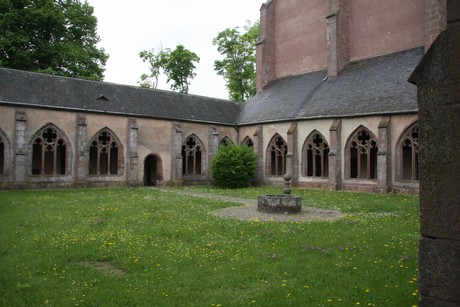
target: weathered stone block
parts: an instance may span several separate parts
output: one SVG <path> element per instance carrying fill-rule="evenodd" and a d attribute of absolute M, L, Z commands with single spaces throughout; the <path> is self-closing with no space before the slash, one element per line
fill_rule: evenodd
<path fill-rule="evenodd" d="M 432 297 L 422 296 L 421 297 L 421 301 L 420 299 L 418 307 L 458 307 L 458 303 L 456 302 L 448 302 L 442 301 Z"/>
<path fill-rule="evenodd" d="M 460 72 L 457 68 L 460 64 L 460 37 L 458 34 L 460 27 L 460 25 L 450 27 L 439 35 L 431 47 L 428 51 L 420 64 L 416 69 L 410 79 L 411 82 L 415 82 L 420 87 L 428 86 L 436 84 L 448 84 L 454 82 L 458 82 L 460 78 Z M 424 105 L 424 101 L 419 101 L 420 108 Z"/>
<path fill-rule="evenodd" d="M 460 2 L 458 1 L 449 1 L 448 4 L 447 21 L 448 23 L 452 23 L 460 21 Z"/>
<path fill-rule="evenodd" d="M 258 197 L 258 210 L 260 211 L 278 213 L 297 213 L 301 211 L 301 196 L 283 195 L 279 195 L 262 195 Z"/>
<path fill-rule="evenodd" d="M 440 34 L 411 77 L 411 82 L 415 82 L 418 87 L 420 130 L 420 176 L 421 230 L 422 236 L 419 248 L 419 274 L 420 306 L 460 306 L 460 194 L 458 190 L 460 183 L 460 147 L 458 140 L 460 136 L 458 126 L 460 115 L 460 108 L 458 103 L 460 99 L 460 27 L 458 23 L 448 25 L 447 30 Z M 449 13 L 448 20 L 452 22 L 452 16 L 460 16 L 458 1 L 448 1 Z"/>
<path fill-rule="evenodd" d="M 420 225 L 422 235 L 430 237 L 435 237 L 448 238 L 460 240 L 460 194 L 459 190 L 460 184 L 460 162 L 449 164 L 433 163 L 420 165 L 420 208 L 421 212 Z M 446 176 L 446 174 L 451 174 L 454 176 Z"/>
<path fill-rule="evenodd" d="M 460 139 L 460 129 L 458 129 L 458 118 L 460 118 L 460 104 L 449 106 L 441 106 L 434 108 L 421 108 L 419 112 L 420 123 L 419 128 L 421 142 L 420 143 L 420 163 L 450 163 L 457 160 L 460 155 L 460 142 L 457 141 Z"/>
<path fill-rule="evenodd" d="M 456 246 L 452 243 L 448 241 L 437 240 L 422 238 L 420 242 L 419 253 L 419 262 L 424 264 L 420 266 L 419 277 L 419 290 L 422 297 L 421 302 L 425 301 L 424 306 L 449 306 L 448 304 L 451 303 L 455 306 L 459 306 L 460 300 L 460 246 Z M 434 305 L 430 305 L 428 302 L 436 302 L 436 299 L 431 298 L 437 298 L 444 301 Z"/>

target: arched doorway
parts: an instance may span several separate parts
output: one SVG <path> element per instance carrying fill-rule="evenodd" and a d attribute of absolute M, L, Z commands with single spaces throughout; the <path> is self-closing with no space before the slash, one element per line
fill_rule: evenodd
<path fill-rule="evenodd" d="M 157 155 L 153 154 L 146 156 L 144 163 L 144 186 L 155 186 L 162 185 L 163 181 L 163 177 L 162 164 L 161 158 Z"/>

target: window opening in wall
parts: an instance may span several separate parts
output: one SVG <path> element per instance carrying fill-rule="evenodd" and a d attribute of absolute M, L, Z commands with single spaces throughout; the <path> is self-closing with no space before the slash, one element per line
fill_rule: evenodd
<path fill-rule="evenodd" d="M 2 138 L 0 138 L 0 175 L 4 175 L 5 163 L 5 146 L 4 142 Z"/>
<path fill-rule="evenodd" d="M 182 173 L 185 175 L 192 175 L 201 174 L 201 161 L 202 155 L 200 143 L 198 141 L 195 137 L 192 136 L 187 139 L 185 143 L 182 147 L 182 158 L 183 162 Z"/>
<path fill-rule="evenodd" d="M 66 152 L 66 144 L 62 137 L 56 129 L 49 127 L 44 127 L 38 134 L 33 143 L 32 150 L 32 175 L 52 175 L 65 174 Z"/>
<path fill-rule="evenodd" d="M 245 144 L 249 147 L 253 148 L 254 146 L 254 144 L 251 138 L 248 137 L 243 140 L 243 144 Z"/>
<path fill-rule="evenodd" d="M 329 148 L 327 142 L 325 142 L 321 134 L 315 131 L 306 141 L 304 156 L 304 175 L 311 177 L 328 177 L 328 160 Z"/>
<path fill-rule="evenodd" d="M 218 146 L 220 147 L 221 146 L 226 146 L 230 144 L 233 144 L 233 142 L 230 138 L 226 137 L 225 137 L 220 141 Z"/>
<path fill-rule="evenodd" d="M 285 174 L 286 168 L 287 145 L 282 137 L 278 136 L 279 137 L 275 137 L 270 146 L 270 174 L 273 176 L 282 176 Z"/>
<path fill-rule="evenodd" d="M 419 151 L 418 144 L 418 126 L 415 126 L 407 132 L 407 134 L 403 137 L 404 139 L 401 146 L 402 154 L 402 180 L 419 180 L 418 165 L 418 155 Z"/>
<path fill-rule="evenodd" d="M 378 148 L 376 142 L 367 129 L 362 129 L 356 133 L 352 139 L 350 145 L 350 177 L 354 178 L 377 179 L 377 156 Z"/>
<path fill-rule="evenodd" d="M 91 143 L 90 147 L 89 166 L 89 174 L 94 175 L 114 175 L 118 174 L 118 149 L 119 147 L 117 143 L 113 138 L 110 132 L 106 131 L 101 131 L 97 136 Z"/>

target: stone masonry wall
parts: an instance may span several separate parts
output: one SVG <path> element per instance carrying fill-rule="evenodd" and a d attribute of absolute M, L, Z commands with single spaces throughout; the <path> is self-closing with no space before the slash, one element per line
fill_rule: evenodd
<path fill-rule="evenodd" d="M 425 0 L 425 50 L 428 50 L 429 48 L 441 31 L 445 30 L 446 26 L 447 10 L 447 0 Z"/>
<path fill-rule="evenodd" d="M 419 125 L 420 137 L 422 141 L 420 151 L 420 223 L 421 235 L 419 251 L 419 278 L 420 306 L 460 306 L 460 194 L 458 190 L 460 185 L 460 128 L 460 9 L 459 0 L 448 1 L 448 28 L 438 36 L 409 80 L 418 86 L 419 116 Z"/>

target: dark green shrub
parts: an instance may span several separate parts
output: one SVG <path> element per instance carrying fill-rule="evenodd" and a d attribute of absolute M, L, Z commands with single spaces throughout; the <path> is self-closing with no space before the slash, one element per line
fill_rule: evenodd
<path fill-rule="evenodd" d="M 212 163 L 212 175 L 215 185 L 221 188 L 240 188 L 249 186 L 255 176 L 257 168 L 257 158 L 253 151 L 253 149 L 244 144 L 237 145 L 229 144 L 224 146 L 220 146 L 217 153 L 213 158 Z"/>

